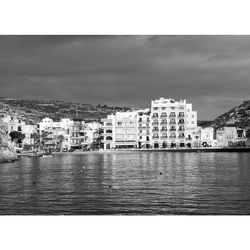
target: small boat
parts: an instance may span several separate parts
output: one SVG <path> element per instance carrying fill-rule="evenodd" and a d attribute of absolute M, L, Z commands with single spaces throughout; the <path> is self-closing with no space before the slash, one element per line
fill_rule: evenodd
<path fill-rule="evenodd" d="M 50 157 L 54 157 L 54 155 L 50 154 L 44 154 L 41 156 L 45 158 L 46 156 L 46 158 Z"/>

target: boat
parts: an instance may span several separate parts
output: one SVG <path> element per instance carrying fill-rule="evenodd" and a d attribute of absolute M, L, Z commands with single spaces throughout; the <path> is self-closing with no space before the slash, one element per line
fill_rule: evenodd
<path fill-rule="evenodd" d="M 45 158 L 50 157 L 54 157 L 54 155 L 50 154 L 44 154 L 41 156 Z"/>

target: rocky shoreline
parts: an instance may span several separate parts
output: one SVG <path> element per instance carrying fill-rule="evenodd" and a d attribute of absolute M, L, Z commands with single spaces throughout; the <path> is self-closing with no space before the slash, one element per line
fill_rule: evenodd
<path fill-rule="evenodd" d="M 4 123 L 0 121 L 0 163 L 12 162 L 18 160 L 17 155 L 15 152 L 15 151 L 14 147 L 9 138 L 9 137 L 6 132 L 7 132 L 7 128 L 5 124 Z"/>

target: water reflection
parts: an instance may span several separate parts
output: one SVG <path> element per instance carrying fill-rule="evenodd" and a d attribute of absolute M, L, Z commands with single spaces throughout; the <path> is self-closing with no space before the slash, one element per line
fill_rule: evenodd
<path fill-rule="evenodd" d="M 94 153 L 79 155 L 59 155 L 52 158 L 23 158 L 18 162 L 0 165 L 0 214 L 6 214 L 250 214 L 250 172 L 249 168 L 250 154 L 246 153 L 192 153 L 158 152 L 122 152 L 120 153 Z"/>

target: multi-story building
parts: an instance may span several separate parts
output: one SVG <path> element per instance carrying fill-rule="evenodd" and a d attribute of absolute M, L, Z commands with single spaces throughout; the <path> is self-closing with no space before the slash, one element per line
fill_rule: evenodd
<path fill-rule="evenodd" d="M 24 125 L 25 127 L 25 122 L 19 118 L 7 115 L 8 116 L 6 116 L 2 118 L 3 122 L 7 124 L 8 129 L 8 133 L 13 132 L 11 131 L 15 131 L 22 132 Z"/>
<path fill-rule="evenodd" d="M 150 109 L 143 109 L 137 111 L 137 116 L 138 130 L 137 128 L 138 134 L 138 148 L 149 148 L 150 146 Z"/>
<path fill-rule="evenodd" d="M 37 126 L 35 125 L 26 124 L 22 119 L 8 115 L 2 118 L 3 122 L 7 124 L 8 132 L 9 133 L 13 132 L 11 131 L 16 131 L 21 133 L 25 135 L 25 138 L 21 141 L 20 141 L 19 145 L 22 146 L 26 144 L 30 145 L 34 144 L 34 139 L 32 138 L 32 134 L 37 132 Z"/>
<path fill-rule="evenodd" d="M 216 131 L 216 136 L 217 146 L 219 147 L 242 146 L 246 145 L 247 142 L 246 133 L 244 129 L 242 129 L 234 127 L 224 127 L 222 128 L 218 128 Z"/>
<path fill-rule="evenodd" d="M 117 112 L 114 116 L 113 114 L 104 119 L 102 119 L 103 125 L 103 137 L 104 149 L 119 148 L 128 148 L 137 147 L 138 141 L 137 115 L 137 111 L 131 111 L 129 112 Z"/>
<path fill-rule="evenodd" d="M 150 141 L 151 147 L 155 148 L 178 147 L 185 147 L 188 142 L 186 141 L 187 135 L 187 130 L 191 129 L 195 129 L 197 126 L 197 112 L 192 110 L 192 104 L 186 102 L 186 100 L 181 100 L 178 102 L 173 99 L 160 98 L 151 102 L 151 108 Z M 193 138 L 190 136 L 190 141 Z"/>

